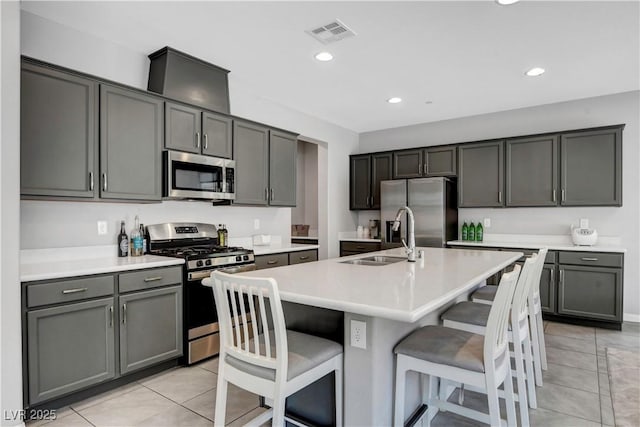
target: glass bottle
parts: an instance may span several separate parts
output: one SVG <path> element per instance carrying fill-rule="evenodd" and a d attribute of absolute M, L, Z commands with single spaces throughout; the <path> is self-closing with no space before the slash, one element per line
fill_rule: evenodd
<path fill-rule="evenodd" d="M 135 219 L 135 223 L 134 227 L 131 232 L 130 239 L 130 256 L 134 257 L 142 255 L 142 248 L 143 244 L 142 237 L 140 230 L 139 218 L 136 214 Z"/>
<path fill-rule="evenodd" d="M 143 255 L 147 253 L 147 237 L 145 231 L 144 224 L 141 223 L 140 226 L 140 231 L 142 238 L 142 253 Z"/>
<path fill-rule="evenodd" d="M 475 232 L 476 230 L 473 222 L 471 222 L 468 228 L 468 240 L 471 241 L 475 241 Z"/>
<path fill-rule="evenodd" d="M 476 235 L 476 241 L 478 242 L 482 242 L 483 240 L 483 226 L 481 222 L 479 222 L 476 227 L 475 233 Z"/>
<path fill-rule="evenodd" d="M 468 239 L 468 226 L 466 222 L 466 220 L 463 224 L 462 229 L 462 239 L 463 241 L 467 241 Z"/>
<path fill-rule="evenodd" d="M 127 257 L 129 250 L 129 240 L 125 228 L 125 222 L 123 219 L 121 222 L 121 228 L 120 232 L 118 236 L 118 257 Z"/>
<path fill-rule="evenodd" d="M 224 247 L 228 246 L 227 245 L 227 231 L 224 224 L 219 224 L 217 232 L 218 236 L 218 245 Z"/>

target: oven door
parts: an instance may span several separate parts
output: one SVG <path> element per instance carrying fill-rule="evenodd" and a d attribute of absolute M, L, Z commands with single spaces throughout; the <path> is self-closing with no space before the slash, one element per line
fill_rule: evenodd
<path fill-rule="evenodd" d="M 217 200 L 235 200 L 234 183 L 235 161 L 232 160 L 172 151 L 165 151 L 164 156 L 164 181 L 163 192 L 165 197 L 178 198 Z"/>

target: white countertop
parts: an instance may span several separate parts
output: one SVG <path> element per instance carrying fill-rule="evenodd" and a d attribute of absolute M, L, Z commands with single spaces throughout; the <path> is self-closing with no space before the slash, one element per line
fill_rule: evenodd
<path fill-rule="evenodd" d="M 263 245 L 255 245 L 244 246 L 248 249 L 253 249 L 255 255 L 262 255 L 278 253 L 289 252 L 301 251 L 308 250 L 314 250 L 319 248 L 320 245 L 314 244 L 271 243 L 273 244 L 261 246 Z"/>
<path fill-rule="evenodd" d="M 282 300 L 342 311 L 406 322 L 414 322 L 474 287 L 481 281 L 511 264 L 522 256 L 522 252 L 486 251 L 463 249 L 419 248 L 425 250 L 425 259 L 410 263 L 404 260 L 384 266 L 371 266 L 344 264 L 343 261 L 377 255 L 385 255 L 406 257 L 404 249 L 394 249 L 281 267 L 238 274 L 256 277 L 272 277 L 277 280 Z"/>
<path fill-rule="evenodd" d="M 21 282 L 25 282 L 107 273 L 184 264 L 183 259 L 150 255 L 146 255 L 139 257 L 125 257 L 121 258 L 116 256 L 117 247 L 115 245 L 103 246 L 21 250 L 20 277 Z"/>
<path fill-rule="evenodd" d="M 592 252 L 602 252 L 625 253 L 627 248 L 620 246 L 620 239 L 615 237 L 601 236 L 598 240 L 598 244 L 593 246 L 577 246 L 573 244 L 570 236 L 556 235 L 525 235 L 497 234 L 489 235 L 485 233 L 483 242 L 477 242 L 457 240 L 447 242 L 448 245 L 455 246 L 480 247 L 493 247 L 535 249 L 546 247 L 551 250 L 577 251 Z"/>

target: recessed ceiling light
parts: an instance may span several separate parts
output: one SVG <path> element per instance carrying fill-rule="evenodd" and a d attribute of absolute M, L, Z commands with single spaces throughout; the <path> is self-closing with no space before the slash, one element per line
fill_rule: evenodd
<path fill-rule="evenodd" d="M 387 99 L 387 102 L 392 104 L 396 104 L 402 102 L 402 98 L 397 97 L 394 97 Z"/>
<path fill-rule="evenodd" d="M 500 5 L 510 5 L 515 3 L 519 1 L 520 0 L 494 0 Z"/>
<path fill-rule="evenodd" d="M 535 67 L 526 71 L 525 75 L 533 77 L 543 75 L 541 74 L 545 73 L 545 68 Z"/>
<path fill-rule="evenodd" d="M 318 61 L 327 62 L 325 61 L 330 61 L 333 59 L 333 55 L 331 53 L 327 52 L 321 52 L 317 54 L 316 53 L 315 57 Z"/>

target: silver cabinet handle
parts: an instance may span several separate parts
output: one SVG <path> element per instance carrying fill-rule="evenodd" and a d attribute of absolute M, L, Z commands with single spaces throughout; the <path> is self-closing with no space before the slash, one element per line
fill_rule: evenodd
<path fill-rule="evenodd" d="M 554 269 L 551 269 L 550 272 L 550 283 L 551 285 L 555 284 L 554 271 Z"/>
<path fill-rule="evenodd" d="M 562 189 L 561 192 L 561 201 L 563 201 L 564 203 L 565 199 L 565 189 Z"/>
<path fill-rule="evenodd" d="M 584 261 L 598 261 L 598 258 L 592 257 L 582 257 L 581 260 Z"/>
<path fill-rule="evenodd" d="M 94 176 L 93 172 L 89 172 L 90 186 L 89 184 L 90 190 L 91 191 L 95 190 L 94 189 Z"/>
<path fill-rule="evenodd" d="M 200 148 L 200 133 L 198 132 L 196 132 L 195 137 L 196 148 Z"/>
<path fill-rule="evenodd" d="M 268 188 L 265 188 L 265 192 L 264 199 L 268 201 L 269 200 L 268 197 Z"/>
<path fill-rule="evenodd" d="M 206 134 L 204 134 L 204 143 L 203 148 L 206 149 L 208 148 L 208 135 Z"/>
<path fill-rule="evenodd" d="M 127 307 L 125 302 L 123 305 L 122 312 L 123 316 L 122 317 L 122 323 L 125 324 L 126 324 Z"/>
<path fill-rule="evenodd" d="M 428 170 L 427 164 L 425 161 L 424 168 L 424 172 L 423 172 L 426 176 L 427 172 L 427 168 Z"/>
<path fill-rule="evenodd" d="M 300 255 L 299 260 L 304 260 L 309 259 L 309 256 L 301 256 Z"/>
<path fill-rule="evenodd" d="M 502 193 L 500 190 L 498 196 L 499 203 L 502 203 Z"/>
<path fill-rule="evenodd" d="M 114 313 L 113 306 L 110 306 L 109 309 L 110 318 L 109 327 L 113 327 L 114 315 Z"/>
<path fill-rule="evenodd" d="M 164 278 L 161 276 L 158 276 L 154 277 L 149 277 L 144 279 L 144 282 L 150 282 L 162 280 Z"/>
<path fill-rule="evenodd" d="M 371 198 L 370 207 L 373 207 L 374 203 L 374 197 L 372 194 Z"/>
<path fill-rule="evenodd" d="M 363 246 L 356 246 L 356 249 L 360 250 L 364 250 L 366 248 Z"/>
<path fill-rule="evenodd" d="M 557 197 L 556 196 L 556 191 L 554 188 L 552 195 L 552 201 L 555 202 L 556 202 Z"/>
<path fill-rule="evenodd" d="M 105 191 L 106 192 L 108 187 L 107 180 L 107 176 L 106 172 L 104 173 L 102 173 L 103 183 L 103 191 Z"/>
<path fill-rule="evenodd" d="M 421 174 L 422 172 L 422 163 L 419 162 L 418 165 L 418 174 Z"/>
<path fill-rule="evenodd" d="M 84 288 L 66 289 L 62 291 L 62 294 L 72 294 L 82 292 L 84 292 L 88 290 L 88 288 L 84 287 Z"/>
<path fill-rule="evenodd" d="M 274 191 L 272 187 L 270 190 L 270 200 L 273 201 L 274 199 Z"/>
<path fill-rule="evenodd" d="M 278 261 L 276 260 L 271 260 L 266 263 L 269 265 L 273 265 L 278 263 Z"/>
<path fill-rule="evenodd" d="M 564 270 L 560 269 L 559 273 L 560 277 L 559 278 L 559 282 L 560 286 L 562 286 L 564 282 Z"/>

